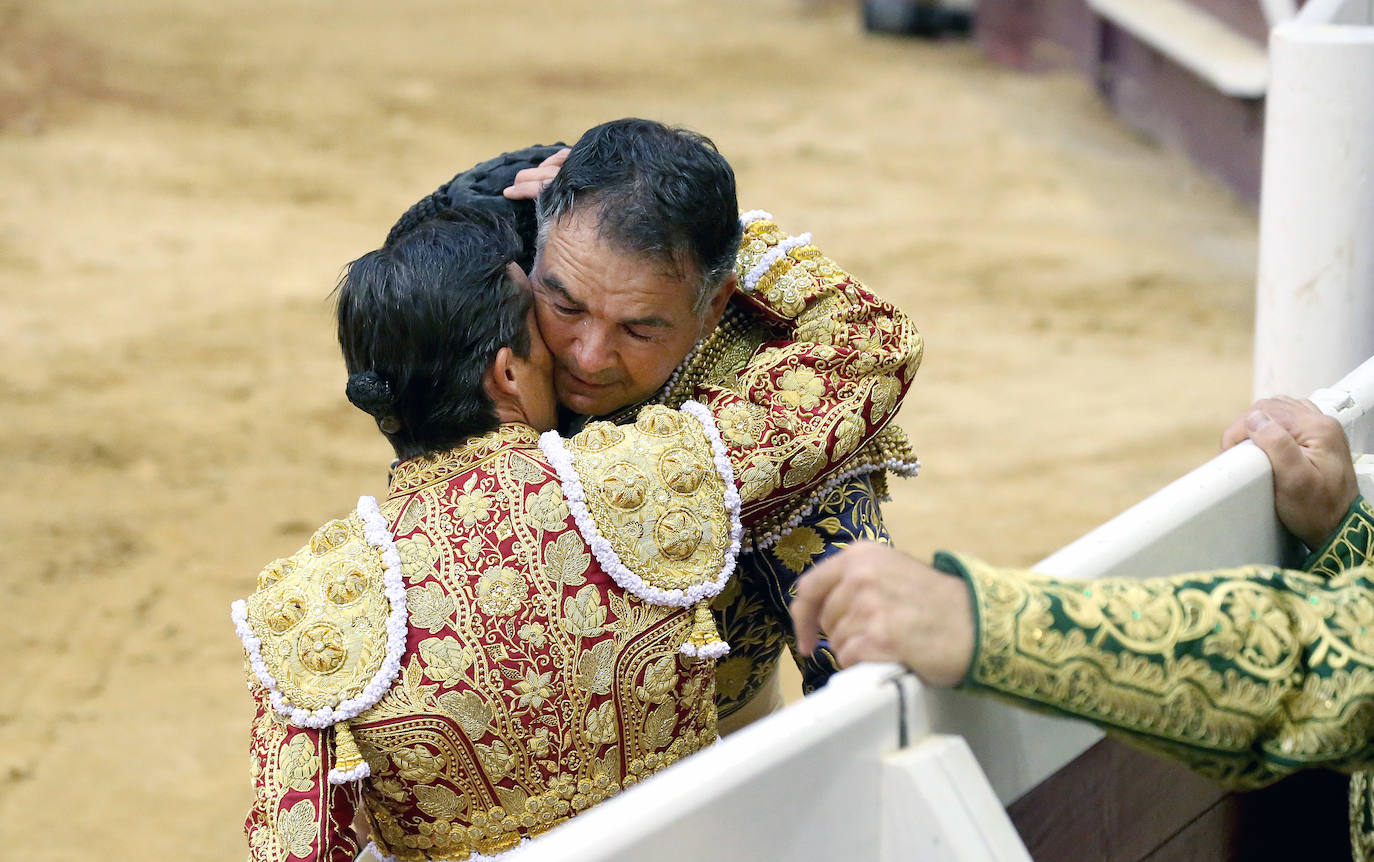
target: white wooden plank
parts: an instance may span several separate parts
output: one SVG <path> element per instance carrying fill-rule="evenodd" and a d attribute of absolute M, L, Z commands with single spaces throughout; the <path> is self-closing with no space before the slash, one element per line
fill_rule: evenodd
<path fill-rule="evenodd" d="M 1087 0 L 1093 11 L 1120 27 L 1208 82 L 1227 95 L 1245 98 L 1259 98 L 1265 94 L 1269 77 L 1269 64 L 1264 48 L 1232 30 L 1216 18 L 1180 0 Z"/>
<path fill-rule="evenodd" d="M 882 862 L 1030 862 L 1030 857 L 997 797 L 992 791 L 965 741 L 958 736 L 933 734 L 885 758 L 883 768 L 882 818 L 883 824 Z"/>
<path fill-rule="evenodd" d="M 584 813 L 528 845 L 520 854 L 520 862 L 641 862 L 697 862 L 704 858 L 816 860 L 877 860 L 879 851 L 882 756 L 896 749 L 900 742 L 902 697 L 895 682 L 906 674 L 896 665 L 869 664 L 844 671 L 803 702 L 750 725 L 636 787 Z"/>

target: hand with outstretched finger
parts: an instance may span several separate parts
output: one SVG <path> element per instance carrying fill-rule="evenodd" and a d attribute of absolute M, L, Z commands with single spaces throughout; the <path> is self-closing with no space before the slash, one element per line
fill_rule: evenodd
<path fill-rule="evenodd" d="M 510 200 L 535 200 L 542 190 L 558 173 L 570 153 L 570 148 L 564 148 L 545 159 L 536 167 L 523 169 L 516 174 L 511 185 L 503 190 L 503 195 Z"/>

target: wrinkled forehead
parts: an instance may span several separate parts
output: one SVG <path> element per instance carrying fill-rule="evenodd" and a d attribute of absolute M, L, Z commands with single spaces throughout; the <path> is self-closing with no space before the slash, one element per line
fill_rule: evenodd
<path fill-rule="evenodd" d="M 675 279 L 689 286 L 698 277 L 699 269 L 686 236 L 670 228 L 664 229 L 665 222 L 660 218 L 646 217 L 645 221 L 651 224 L 647 232 L 637 230 L 633 205 L 627 210 L 616 201 L 582 200 L 547 225 L 541 225 L 535 250 L 543 251 L 552 234 L 571 245 L 580 245 L 602 254 L 626 259 L 641 267 L 654 269 L 662 277 Z"/>
<path fill-rule="evenodd" d="M 692 302 L 698 272 L 685 252 L 640 248 L 604 229 L 604 224 L 595 211 L 575 210 L 547 226 L 541 234 L 536 266 L 536 276 L 541 285 L 580 301 L 593 301 L 602 295 L 634 295 L 643 301 Z"/>

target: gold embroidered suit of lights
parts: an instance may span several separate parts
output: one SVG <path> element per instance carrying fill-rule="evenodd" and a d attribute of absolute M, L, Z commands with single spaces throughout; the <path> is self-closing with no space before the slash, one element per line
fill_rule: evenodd
<path fill-rule="evenodd" d="M 1221 782 L 1249 788 L 1303 767 L 1320 766 L 1352 770 L 1348 808 L 1353 861 L 1374 861 L 1374 784 L 1368 771 L 1374 725 L 1374 595 L 1374 539 L 1374 508 L 1359 498 L 1324 547 L 1310 556 L 1305 575 L 1262 567 L 1146 581 L 1075 584 L 996 570 L 972 560 L 943 556 L 939 567 L 963 572 L 973 586 L 981 625 L 976 660 L 965 685 L 1009 696 L 1021 703 L 1087 718 L 1109 730 L 1126 730 L 1128 741 L 1145 744 Z"/>
<path fill-rule="evenodd" d="M 692 398 L 706 405 L 716 418 L 744 500 L 743 514 L 753 543 L 771 543 L 830 490 L 838 474 L 914 468 L 916 460 L 904 432 L 889 423 L 918 368 L 924 346 L 907 315 L 873 295 L 810 244 L 790 247 L 748 291 L 735 296 L 719 328 L 700 345 L 662 395 L 663 403 L 674 407 Z M 736 269 L 742 281 L 787 237 L 771 220 L 757 220 L 747 225 Z"/>
<path fill-rule="evenodd" d="M 1213 779 L 1242 787 L 1258 786 L 1311 764 L 1358 767 L 1368 758 L 1374 708 L 1374 568 L 1357 568 L 1332 577 L 1260 567 L 1143 580 L 1111 579 L 1086 584 L 997 569 L 968 558 L 939 555 L 937 566 L 964 572 L 972 585 L 979 627 L 975 659 L 964 684 L 1131 732 L 1131 741 L 1153 747 Z"/>
<path fill-rule="evenodd" d="M 410 637 L 398 680 L 376 704 L 349 723 L 372 776 L 360 784 L 364 813 L 380 851 L 401 860 L 455 859 L 507 850 L 715 740 L 714 661 L 680 657 L 678 648 L 692 633 L 692 611 L 654 606 L 623 592 L 600 567 L 575 526 L 554 469 L 537 447 L 538 435 L 524 426 L 503 426 L 499 431 L 451 453 L 400 465 L 393 473 L 393 493 L 381 507 L 392 528 L 407 590 Z M 315 731 L 286 726 L 281 746 L 263 747 L 256 806 L 249 822 L 262 824 L 264 848 L 286 841 L 280 829 L 306 822 L 288 814 L 301 798 L 285 782 L 319 789 L 333 757 L 332 745 L 323 745 L 313 780 L 304 765 L 283 766 L 295 733 L 328 740 Z M 315 789 L 319 814 L 311 820 L 315 848 L 341 847 L 351 814 L 346 792 Z"/>
<path fill-rule="evenodd" d="M 287 862 L 304 859 L 352 859 L 359 851 L 350 827 L 354 809 L 351 789 L 328 783 L 326 776 L 332 764 L 332 748 L 321 733 L 289 725 L 276 713 L 249 670 L 249 678 L 257 709 L 253 726 L 250 761 L 257 799 L 244 823 L 251 856 L 255 862 Z"/>
<path fill-rule="evenodd" d="M 1374 509 L 1364 498 L 1357 498 L 1342 523 L 1324 545 L 1310 556 L 1304 568 L 1319 576 L 1334 577 L 1354 568 L 1374 564 Z M 1374 858 L 1374 778 L 1368 770 L 1363 770 L 1352 773 L 1349 794 L 1349 820 L 1353 862 L 1371 862 Z"/>
<path fill-rule="evenodd" d="M 382 589 L 384 568 L 378 550 L 366 541 L 362 519 L 356 514 L 323 525 L 301 550 L 266 567 L 259 576 L 259 589 L 247 602 L 249 624 L 261 640 L 261 653 L 288 703 L 310 710 L 336 707 L 342 699 L 359 694 L 381 667 L 386 655 L 386 623 L 391 607 Z"/>

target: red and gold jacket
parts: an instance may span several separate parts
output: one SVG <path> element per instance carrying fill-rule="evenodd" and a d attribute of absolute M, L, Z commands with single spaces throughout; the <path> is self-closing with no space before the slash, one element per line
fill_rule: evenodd
<path fill-rule="evenodd" d="M 719 426 L 743 497 L 747 547 L 768 548 L 841 483 L 856 476 L 889 471 L 910 475 L 919 466 L 903 431 L 891 423 L 922 361 L 923 340 L 908 315 L 874 294 L 815 247 L 810 234 L 788 235 L 764 211 L 751 211 L 740 216 L 745 229 L 735 269 L 740 287 L 719 327 L 692 351 L 660 393 L 659 402 L 676 407 L 691 399 L 707 406 Z"/>
<path fill-rule="evenodd" d="M 691 356 L 663 394 L 675 406 L 691 395 L 707 405 L 686 404 L 698 422 L 666 407 L 644 408 L 632 426 L 595 422 L 565 445 L 555 438 L 541 451 L 532 429 L 509 425 L 458 450 L 400 464 L 380 510 L 364 498 L 355 514 L 323 526 L 301 551 L 264 569 L 257 594 L 234 608 L 258 709 L 252 745 L 257 798 L 246 824 L 254 860 L 350 859 L 357 851 L 349 823 L 360 805 L 381 852 L 396 859 L 458 859 L 504 851 L 715 739 L 713 659 L 723 654 L 706 605 L 728 582 L 746 525 L 764 545 L 836 484 L 859 473 L 901 466 L 882 436 L 920 360 L 920 339 L 908 319 L 861 288 L 802 237 L 786 237 L 768 218 L 747 218 L 739 306 L 753 308 L 749 332 L 729 323 Z"/>
<path fill-rule="evenodd" d="M 920 364 L 924 345 L 909 316 L 874 294 L 819 251 L 807 234 L 789 236 L 764 212 L 745 214 L 744 236 L 736 267 L 740 287 L 719 327 L 688 357 L 657 399 L 673 407 L 690 398 L 709 406 L 717 418 L 746 500 L 746 538 L 735 579 L 713 605 L 717 626 L 732 652 L 718 667 L 717 707 L 726 727 L 737 727 L 781 705 L 777 667 L 784 646 L 791 648 L 807 692 L 823 684 L 839 667 L 824 640 L 810 656 L 797 653 L 788 609 L 800 573 L 821 559 L 857 540 L 887 541 L 878 503 L 886 496 L 887 474 L 914 475 L 920 465 L 903 430 L 891 421 Z"/>
<path fill-rule="evenodd" d="M 458 449 L 399 464 L 381 506 L 365 497 L 354 514 L 323 526 L 297 554 L 266 567 L 255 596 L 235 607 L 258 709 L 252 744 L 257 799 L 245 823 L 254 860 L 352 859 L 357 851 L 351 824 L 360 805 L 381 855 L 398 859 L 460 859 L 507 850 L 716 739 L 711 628 L 698 625 L 697 612 L 728 580 L 739 545 L 739 502 L 718 470 L 708 428 L 685 413 L 658 407 L 627 428 L 595 424 L 570 441 L 540 437 L 526 425 L 507 425 Z"/>

